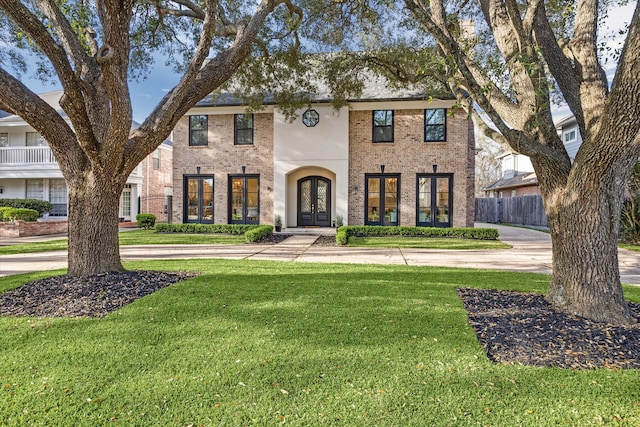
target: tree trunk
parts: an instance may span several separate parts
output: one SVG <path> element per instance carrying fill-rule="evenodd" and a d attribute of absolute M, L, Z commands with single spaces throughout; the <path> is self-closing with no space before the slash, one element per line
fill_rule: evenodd
<path fill-rule="evenodd" d="M 553 245 L 553 270 L 551 282 L 546 295 L 547 301 L 561 310 L 596 321 L 618 324 L 630 324 L 636 322 L 631 316 L 627 303 L 624 298 L 620 281 L 617 244 L 620 219 L 620 207 L 623 199 L 622 192 L 616 187 L 614 179 L 601 177 L 600 182 L 591 181 L 592 185 L 573 186 L 573 190 L 565 190 L 560 197 L 551 192 L 543 194 Z"/>
<path fill-rule="evenodd" d="M 115 179 L 96 179 L 94 175 L 90 173 L 84 175 L 85 179 L 78 179 L 68 182 L 69 200 L 69 236 L 68 259 L 68 274 L 72 276 L 79 276 L 124 270 L 120 260 L 118 230 L 118 214 L 120 193 L 124 185 Z"/>

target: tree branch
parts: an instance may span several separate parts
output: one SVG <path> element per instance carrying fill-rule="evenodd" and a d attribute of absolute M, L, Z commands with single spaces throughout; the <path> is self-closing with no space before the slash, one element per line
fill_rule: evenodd
<path fill-rule="evenodd" d="M 599 121 L 603 113 L 604 103 L 600 102 L 608 96 L 608 84 L 605 72 L 600 65 L 597 54 L 598 0 L 580 0 L 577 5 L 576 20 L 574 34 L 569 44 L 570 49 L 575 59 L 575 70 L 580 80 L 580 95 L 582 103 L 582 111 L 584 115 L 585 127 L 597 131 Z"/>
<path fill-rule="evenodd" d="M 63 145 L 49 144 L 57 160 L 62 165 L 61 170 L 66 171 L 73 167 L 78 168 L 86 161 L 85 155 L 76 143 L 76 136 L 73 130 L 56 110 L 14 77 L 0 67 L 0 86 L 2 90 L 0 94 L 0 109 L 19 116 L 24 120 L 48 141 L 60 140 L 64 141 Z"/>
<path fill-rule="evenodd" d="M 77 78 L 73 69 L 69 63 L 68 58 L 63 48 L 58 45 L 38 18 L 20 2 L 15 0 L 0 0 L 0 7 L 39 47 L 51 62 L 61 82 L 66 94 L 74 94 L 72 98 L 67 98 L 67 102 L 61 102 L 61 106 L 65 109 L 70 118 L 81 118 L 74 122 L 74 130 L 83 149 L 88 156 L 95 159 L 97 152 L 97 144 L 92 131 L 82 99 L 83 86 Z M 34 122 L 26 121 L 35 128 L 38 123 L 34 118 Z"/>

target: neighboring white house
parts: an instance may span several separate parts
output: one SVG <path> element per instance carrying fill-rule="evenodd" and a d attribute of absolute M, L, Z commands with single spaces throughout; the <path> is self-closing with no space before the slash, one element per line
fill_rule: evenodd
<path fill-rule="evenodd" d="M 13 115 L 0 111 L 0 198 L 30 198 L 49 201 L 53 204 L 53 209 L 49 216 L 60 217 L 68 217 L 68 200 L 66 184 L 61 171 L 52 152 L 45 139 L 41 136 L 19 116 Z M 120 198 L 120 210 L 119 215 L 122 221 L 133 221 L 138 211 L 138 198 L 142 193 L 143 176 L 140 164 L 129 177 Z M 58 102 L 62 94 L 62 90 L 41 94 L 40 97 L 56 109 L 62 117 L 67 117 Z"/>
<path fill-rule="evenodd" d="M 512 197 L 524 195 L 531 195 L 540 194 L 537 177 L 534 171 L 533 166 L 529 157 L 512 151 L 508 151 L 498 156 L 502 162 L 502 178 L 484 188 L 485 194 L 489 197 Z M 572 163 L 582 142 L 582 140 L 575 117 L 571 115 L 561 118 L 555 124 L 558 135 L 561 137 Z"/>

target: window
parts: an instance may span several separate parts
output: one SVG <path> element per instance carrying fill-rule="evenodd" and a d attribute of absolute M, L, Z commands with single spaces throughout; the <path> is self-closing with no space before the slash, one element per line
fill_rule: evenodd
<path fill-rule="evenodd" d="M 26 132 L 26 146 L 46 146 L 48 145 L 44 138 L 38 133 L 36 132 Z"/>
<path fill-rule="evenodd" d="M 235 137 L 234 142 L 235 145 L 253 145 L 253 114 L 234 114 L 234 133 Z"/>
<path fill-rule="evenodd" d="M 399 175 L 373 175 L 367 174 L 365 178 L 365 210 L 366 212 L 365 225 L 399 225 L 399 205 L 398 205 L 400 185 L 399 184 L 400 179 Z"/>
<path fill-rule="evenodd" d="M 259 207 L 259 175 L 243 175 L 239 176 L 229 176 L 229 223 L 242 224 L 258 224 L 260 216 Z"/>
<path fill-rule="evenodd" d="M 424 138 L 425 142 L 442 141 L 446 141 L 446 109 L 425 109 L 424 126 L 425 124 Z"/>
<path fill-rule="evenodd" d="M 229 176 L 229 191 L 230 195 L 229 200 L 229 223 L 252 224 L 257 224 L 259 221 L 259 176 L 255 175 L 245 175 L 241 176 Z"/>
<path fill-rule="evenodd" d="M 563 140 L 565 144 L 568 143 L 573 142 L 577 140 L 577 130 L 578 129 L 574 128 L 569 130 L 563 131 Z"/>
<path fill-rule="evenodd" d="M 394 138 L 393 119 L 393 110 L 373 110 L 373 134 L 372 136 L 373 142 L 393 142 Z"/>
<path fill-rule="evenodd" d="M 0 148 L 3 147 L 8 147 L 9 143 L 8 137 L 8 133 L 0 133 Z"/>
<path fill-rule="evenodd" d="M 160 148 L 157 148 L 153 153 L 153 169 L 157 170 L 160 169 Z"/>
<path fill-rule="evenodd" d="M 64 179 L 51 179 L 49 182 L 49 201 L 52 203 L 53 207 L 52 211 L 50 212 L 50 216 L 67 216 L 68 213 L 67 208 L 67 189 L 66 184 Z"/>
<path fill-rule="evenodd" d="M 417 196 L 416 200 L 417 218 L 417 226 L 440 227 L 451 227 L 452 223 L 451 210 L 453 198 L 453 175 L 449 174 L 426 174 L 417 176 Z"/>
<path fill-rule="evenodd" d="M 213 223 L 214 219 L 213 203 L 214 197 L 214 179 L 213 175 L 189 175 L 184 177 L 184 210 L 183 223 Z"/>
<path fill-rule="evenodd" d="M 43 195 L 44 197 L 44 187 L 42 179 L 26 179 L 26 198 L 31 199 L 44 200 Z"/>
<path fill-rule="evenodd" d="M 126 221 L 131 220 L 131 194 L 132 184 L 126 184 L 123 189 L 120 199 L 119 210 L 119 216 L 121 220 Z"/>
<path fill-rule="evenodd" d="M 189 116 L 189 146 L 204 146 L 208 145 L 208 116 L 204 115 L 198 115 L 194 116 Z"/>

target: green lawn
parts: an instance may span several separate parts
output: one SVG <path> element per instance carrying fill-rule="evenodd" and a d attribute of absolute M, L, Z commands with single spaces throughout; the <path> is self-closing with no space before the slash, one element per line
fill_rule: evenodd
<path fill-rule="evenodd" d="M 164 244 L 245 244 L 245 235 L 208 234 L 204 233 L 189 234 L 183 233 L 157 233 L 153 230 L 132 230 L 119 233 L 120 245 L 141 245 Z M 27 253 L 58 250 L 66 250 L 68 242 L 67 238 L 44 242 L 30 243 L 7 246 L 0 246 L 0 255 L 4 255 L 20 253 Z"/>
<path fill-rule="evenodd" d="M 619 247 L 625 249 L 633 251 L 640 252 L 640 245 L 624 244 L 619 244 Z"/>
<path fill-rule="evenodd" d="M 491 364 L 486 357 L 466 319 L 466 313 L 454 289 L 460 285 L 542 292 L 548 283 L 548 275 L 422 267 L 211 260 L 129 262 L 126 268 L 200 271 L 202 276 L 163 289 L 101 319 L 45 319 L 0 317 L 2 344 L 0 355 L 0 426 L 38 425 L 57 426 L 192 426 L 235 425 L 455 426 L 640 425 L 640 377 L 637 370 L 599 370 L 581 371 Z M 0 291 L 14 287 L 31 276 L 0 278 Z M 640 288 L 625 288 L 629 299 L 640 302 Z"/>
<path fill-rule="evenodd" d="M 351 236 L 349 240 L 348 246 L 363 247 L 411 248 L 452 250 L 469 249 L 477 250 L 488 249 L 503 249 L 510 248 L 511 246 L 497 240 L 480 240 L 472 239 L 448 238 L 407 237 L 394 236 L 384 237 L 359 237 Z"/>

